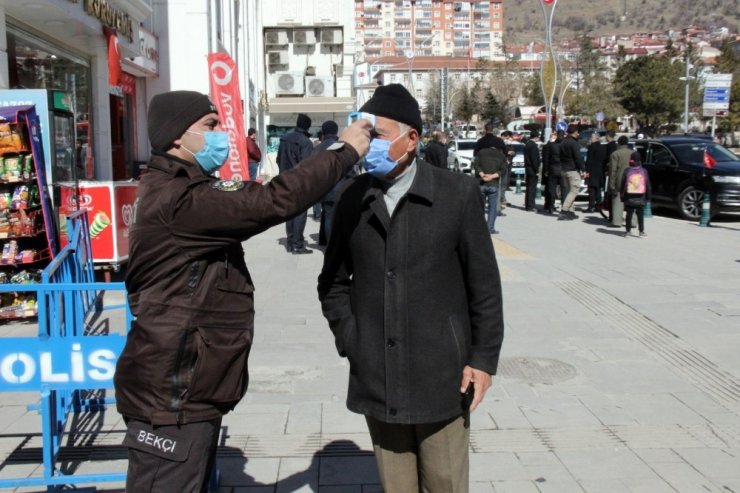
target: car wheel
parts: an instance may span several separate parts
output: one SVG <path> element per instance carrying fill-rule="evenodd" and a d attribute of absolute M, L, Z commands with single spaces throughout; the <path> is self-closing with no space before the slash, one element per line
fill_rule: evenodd
<path fill-rule="evenodd" d="M 704 195 L 703 191 L 693 186 L 688 186 L 679 194 L 678 199 L 679 213 L 685 220 L 695 221 L 699 219 L 701 214 Z"/>

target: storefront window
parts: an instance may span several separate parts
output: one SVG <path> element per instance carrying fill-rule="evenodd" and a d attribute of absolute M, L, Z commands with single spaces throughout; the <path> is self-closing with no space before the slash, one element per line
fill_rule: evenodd
<path fill-rule="evenodd" d="M 7 25 L 7 34 L 10 89 L 57 89 L 67 92 L 75 116 L 76 162 L 78 179 L 94 179 L 93 144 L 92 124 L 90 120 L 92 109 L 91 73 L 89 60 L 74 54 L 36 37 L 14 26 Z"/>

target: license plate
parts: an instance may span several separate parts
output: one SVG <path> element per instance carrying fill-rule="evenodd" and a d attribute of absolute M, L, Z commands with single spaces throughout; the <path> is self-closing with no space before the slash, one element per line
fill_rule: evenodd
<path fill-rule="evenodd" d="M 517 175 L 521 175 L 525 174 L 525 169 L 523 168 L 514 168 L 516 169 L 512 169 L 513 174 Z"/>

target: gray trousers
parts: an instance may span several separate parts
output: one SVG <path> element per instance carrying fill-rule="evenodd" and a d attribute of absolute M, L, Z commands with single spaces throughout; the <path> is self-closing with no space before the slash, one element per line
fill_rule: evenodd
<path fill-rule="evenodd" d="M 568 171 L 564 173 L 568 188 L 568 192 L 563 201 L 562 211 L 567 211 L 574 212 L 574 203 L 579 191 L 581 179 L 580 173 L 577 171 Z"/>
<path fill-rule="evenodd" d="M 366 416 L 384 493 L 467 493 L 469 489 L 469 442 L 470 434 L 462 416 L 444 422 L 413 425 L 384 423 L 373 418 Z"/>
<path fill-rule="evenodd" d="M 624 204 L 621 199 L 619 193 L 613 192 L 608 192 L 611 193 L 611 206 L 612 218 L 611 225 L 621 227 L 623 226 L 624 214 L 625 209 Z M 631 221 L 631 227 L 636 227 L 636 219 L 634 216 Z"/>

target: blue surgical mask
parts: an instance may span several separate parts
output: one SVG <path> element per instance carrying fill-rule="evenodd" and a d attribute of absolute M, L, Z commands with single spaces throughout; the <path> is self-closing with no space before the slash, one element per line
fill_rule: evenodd
<path fill-rule="evenodd" d="M 392 159 L 389 155 L 389 150 L 391 146 L 395 141 L 404 136 L 408 132 L 404 132 L 392 141 L 389 141 L 377 138 L 371 141 L 369 150 L 363 161 L 363 166 L 368 173 L 378 178 L 383 178 L 394 170 L 398 163 L 406 154 L 403 155 L 397 160 Z"/>
<path fill-rule="evenodd" d="M 207 131 L 202 133 L 188 130 L 187 132 L 204 136 L 205 143 L 204 147 L 199 151 L 195 153 L 183 146 L 183 148 L 192 154 L 200 166 L 207 174 L 211 174 L 217 171 L 224 165 L 229 154 L 229 150 L 228 133 L 223 131 Z"/>

